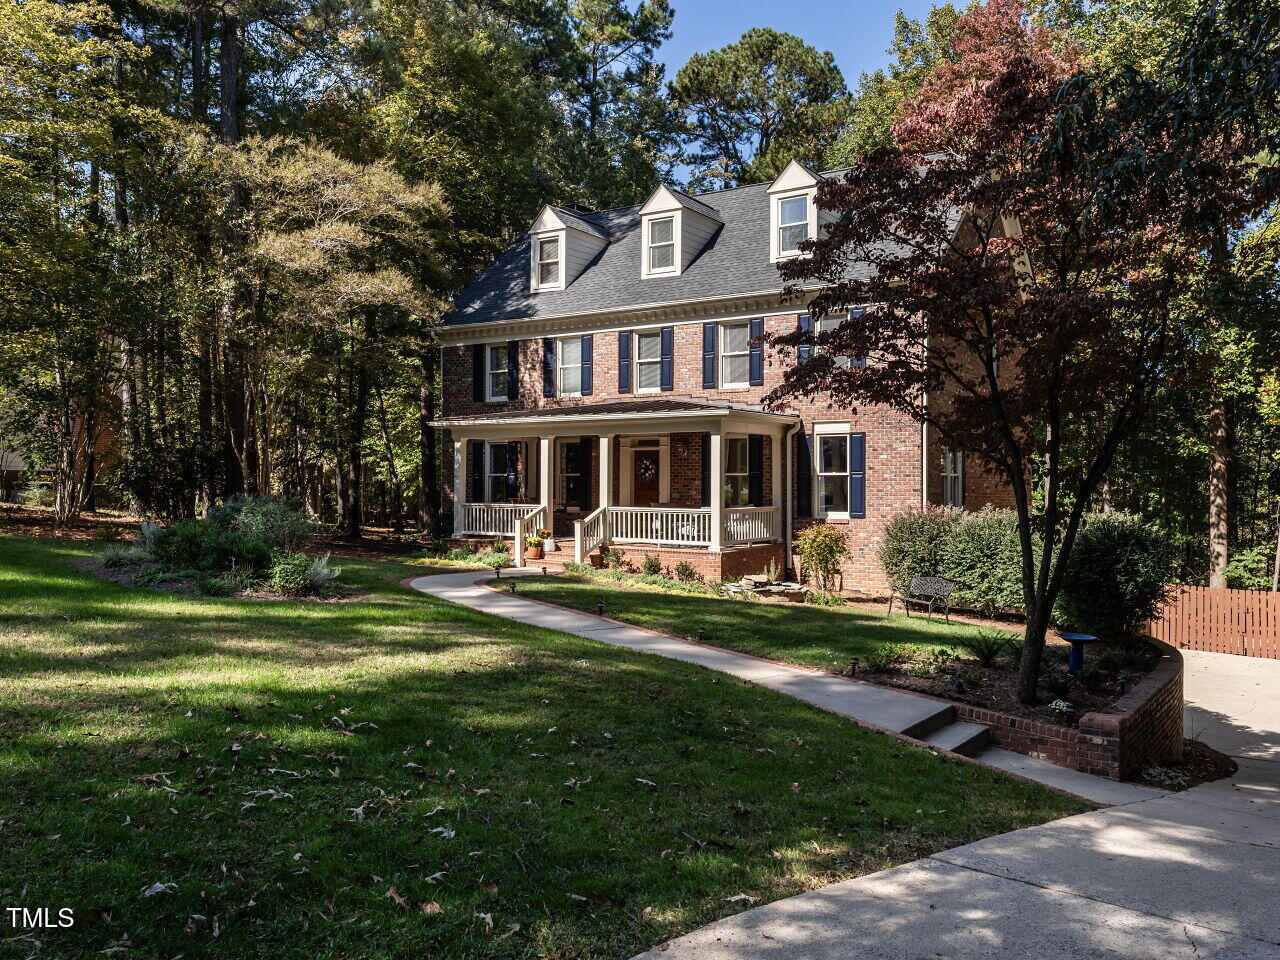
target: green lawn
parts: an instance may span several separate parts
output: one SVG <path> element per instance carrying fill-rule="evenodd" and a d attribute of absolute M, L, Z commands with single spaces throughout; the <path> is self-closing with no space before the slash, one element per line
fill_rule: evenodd
<path fill-rule="evenodd" d="M 887 644 L 914 644 L 926 648 L 953 648 L 957 637 L 983 632 L 978 626 L 915 615 L 885 617 L 884 605 L 872 611 L 862 606 L 825 607 L 807 604 L 754 602 L 639 588 L 566 576 L 521 578 L 518 589 L 522 595 L 593 613 L 601 601 L 609 617 L 668 634 L 695 639 L 699 627 L 704 628 L 706 643 L 757 656 L 824 670 L 843 669 L 852 657 L 862 658 Z"/>
<path fill-rule="evenodd" d="M 143 958 L 624 957 L 725 914 L 981 837 L 1077 812 L 1082 806 L 1046 790 L 889 739 L 785 697 L 697 668 L 497 619 L 418 595 L 396 583 L 423 568 L 391 562 L 346 561 L 344 579 L 370 591 L 357 602 L 309 604 L 186 598 L 101 582 L 73 566 L 91 545 L 0 538 L 0 906 L 72 907 L 76 925 L 20 940 L 0 913 L 0 956 Z"/>

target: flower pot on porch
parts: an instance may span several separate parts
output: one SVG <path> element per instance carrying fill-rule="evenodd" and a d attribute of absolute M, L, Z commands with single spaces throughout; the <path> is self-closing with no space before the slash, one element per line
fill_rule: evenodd
<path fill-rule="evenodd" d="M 525 553 L 525 558 L 528 560 L 535 560 L 542 559 L 544 554 L 544 549 L 542 545 L 536 546 L 526 546 Z"/>

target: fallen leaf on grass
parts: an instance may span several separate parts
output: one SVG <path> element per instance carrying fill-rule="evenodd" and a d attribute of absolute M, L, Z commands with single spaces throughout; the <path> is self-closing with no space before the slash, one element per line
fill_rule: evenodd
<path fill-rule="evenodd" d="M 395 886 L 391 886 L 384 895 L 385 898 L 392 899 L 396 904 L 405 909 L 408 909 L 408 905 L 404 898 L 397 891 Z"/>
<path fill-rule="evenodd" d="M 168 883 L 156 882 L 141 892 L 144 897 L 150 897 L 162 893 L 175 892 L 177 888 L 176 883 Z"/>

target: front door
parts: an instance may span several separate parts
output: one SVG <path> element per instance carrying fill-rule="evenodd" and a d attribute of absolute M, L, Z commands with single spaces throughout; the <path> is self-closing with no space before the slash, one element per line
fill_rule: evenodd
<path fill-rule="evenodd" d="M 634 506 L 652 506 L 660 501 L 660 481 L 659 477 L 660 461 L 660 454 L 658 450 L 646 450 L 638 449 L 634 451 L 633 464 L 633 494 Z"/>

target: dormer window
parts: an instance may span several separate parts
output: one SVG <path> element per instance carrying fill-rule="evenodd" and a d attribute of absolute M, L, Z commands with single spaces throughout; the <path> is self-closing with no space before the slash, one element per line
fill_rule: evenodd
<path fill-rule="evenodd" d="M 675 217 L 665 217 L 648 220 L 648 270 L 649 274 L 673 273 L 676 269 Z"/>
<path fill-rule="evenodd" d="M 561 273 L 561 244 L 558 237 L 550 237 L 537 240 L 537 280 L 539 288 L 559 286 Z"/>
<path fill-rule="evenodd" d="M 778 250 L 780 256 L 789 256 L 798 254 L 802 243 L 809 239 L 809 200 L 807 196 L 798 196 L 779 199 L 778 204 Z"/>

